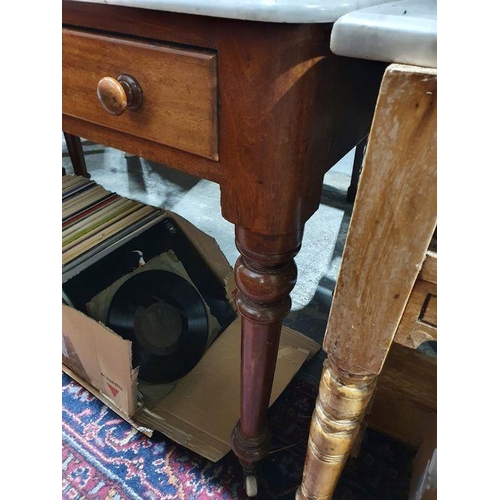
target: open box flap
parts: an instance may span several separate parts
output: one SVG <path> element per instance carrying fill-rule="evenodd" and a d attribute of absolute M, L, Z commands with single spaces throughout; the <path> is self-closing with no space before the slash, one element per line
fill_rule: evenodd
<path fill-rule="evenodd" d="M 182 445 L 215 462 L 222 458 L 230 449 L 230 438 L 232 430 L 238 420 L 240 411 L 240 354 L 241 324 L 239 319 L 230 325 L 222 335 L 218 338 L 195 368 L 178 383 L 174 389 L 152 409 L 143 408 L 134 415 L 134 421 L 142 425 L 153 428 Z M 284 327 L 282 331 L 271 398 L 271 405 L 286 387 L 307 358 L 315 354 L 319 349 L 320 345 L 297 332 Z"/>
<path fill-rule="evenodd" d="M 63 305 L 63 362 L 69 369 L 67 373 L 78 381 L 87 382 L 97 390 L 99 394 L 91 391 L 112 409 L 142 432 L 150 436 L 156 430 L 182 445 L 210 460 L 216 462 L 230 451 L 230 438 L 231 432 L 239 417 L 240 379 L 240 353 L 241 323 L 239 317 L 215 341 L 192 371 L 177 382 L 173 390 L 156 404 L 153 408 L 137 407 L 137 369 L 133 369 L 131 363 L 131 342 L 122 338 L 110 329 L 71 307 Z M 287 386 L 305 361 L 318 352 L 321 346 L 310 338 L 283 326 L 281 336 L 271 400 L 271 405 Z"/>
<path fill-rule="evenodd" d="M 132 342 L 124 339 L 105 326 L 73 308 L 63 304 L 62 322 L 63 362 L 82 378 L 90 383 L 110 400 L 112 404 L 128 415 L 132 415 L 136 409 L 137 381 L 137 370 L 132 368 Z"/>

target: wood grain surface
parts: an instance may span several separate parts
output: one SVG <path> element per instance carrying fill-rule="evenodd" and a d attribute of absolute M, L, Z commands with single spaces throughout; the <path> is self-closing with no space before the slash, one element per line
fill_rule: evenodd
<path fill-rule="evenodd" d="M 77 30 L 63 29 L 62 41 L 63 47 L 63 113 L 159 143 L 200 155 L 214 160 L 218 160 L 217 115 L 217 58 L 214 52 L 188 50 L 157 43 L 133 40 L 129 38 L 82 32 Z M 143 102 L 139 109 L 131 111 L 127 110 L 118 116 L 112 116 L 101 107 L 97 94 L 99 82 L 107 76 L 116 80 L 122 74 L 131 75 L 139 84 L 143 93 Z M 126 106 L 125 91 L 123 97 Z"/>
<path fill-rule="evenodd" d="M 436 126 L 437 78 L 436 71 L 397 65 L 388 67 L 381 89 L 349 230 L 324 342 L 324 349 L 341 369 L 358 375 L 379 374 L 395 334 L 410 294 L 425 257 L 436 223 L 436 174 Z"/>

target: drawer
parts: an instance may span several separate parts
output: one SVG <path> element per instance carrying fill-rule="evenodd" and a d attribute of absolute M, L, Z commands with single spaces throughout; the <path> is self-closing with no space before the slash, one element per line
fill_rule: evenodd
<path fill-rule="evenodd" d="M 214 160 L 218 160 L 217 89 L 217 57 L 215 51 L 193 50 L 152 42 L 98 34 L 68 29 L 63 29 L 62 48 L 62 109 L 64 114 Z M 121 75 L 130 75 L 136 80 L 142 91 L 142 104 L 136 109 L 127 109 L 117 117 L 104 110 L 97 97 L 97 85 L 104 76 L 116 79 Z"/>

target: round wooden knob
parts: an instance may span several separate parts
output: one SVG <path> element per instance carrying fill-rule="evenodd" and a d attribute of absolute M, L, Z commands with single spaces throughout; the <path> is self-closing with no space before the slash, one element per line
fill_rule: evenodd
<path fill-rule="evenodd" d="M 121 115 L 127 109 L 132 110 L 137 109 L 141 106 L 143 97 L 141 88 L 136 80 L 132 77 L 128 75 L 121 75 L 116 79 L 109 77 L 105 77 L 100 80 L 97 87 L 97 94 L 99 102 L 105 111 L 116 116 Z"/>

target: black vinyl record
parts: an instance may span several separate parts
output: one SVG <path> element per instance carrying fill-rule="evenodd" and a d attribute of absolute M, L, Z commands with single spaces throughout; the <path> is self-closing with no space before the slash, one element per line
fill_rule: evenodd
<path fill-rule="evenodd" d="M 114 295 L 108 308 L 107 324 L 111 329 L 126 339 L 132 341 L 132 361 L 134 367 L 139 366 L 138 378 L 144 382 L 161 383 L 174 381 L 188 373 L 200 360 L 207 346 L 208 336 L 208 319 L 204 303 L 196 289 L 186 280 L 177 274 L 163 270 L 147 270 L 135 274 L 121 285 Z"/>

